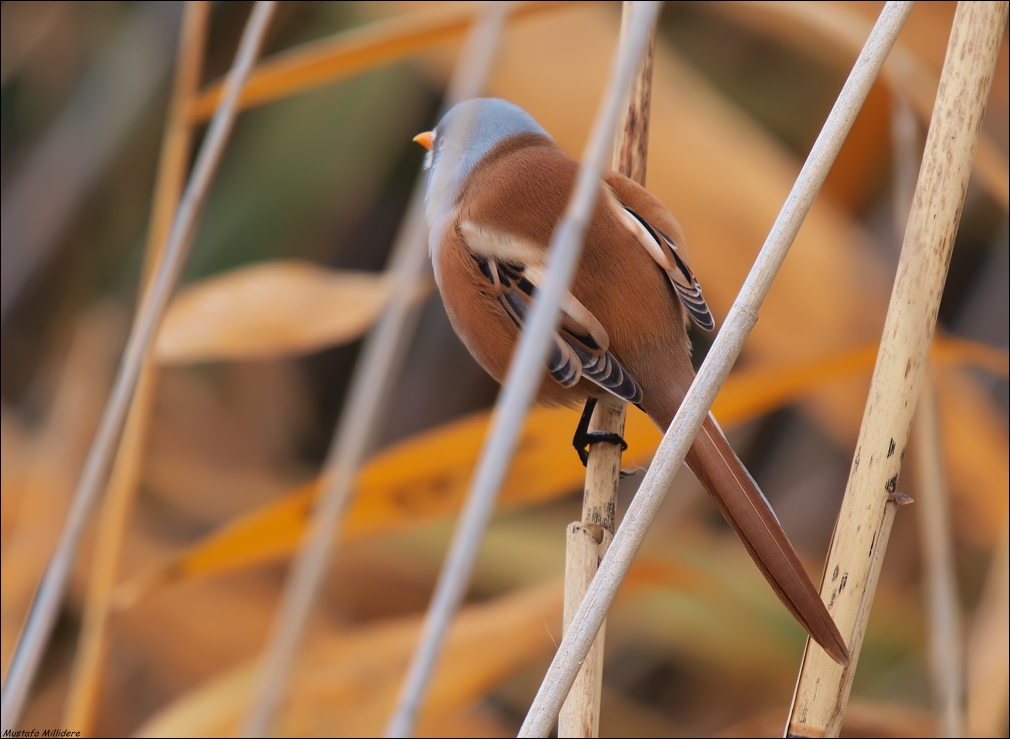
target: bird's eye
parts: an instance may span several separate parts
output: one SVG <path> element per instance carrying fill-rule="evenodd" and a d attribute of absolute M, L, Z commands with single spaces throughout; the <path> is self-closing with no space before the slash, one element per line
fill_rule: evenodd
<path fill-rule="evenodd" d="M 445 147 L 446 141 L 444 137 L 439 137 L 436 141 L 436 145 L 437 149 L 441 151 Z"/>

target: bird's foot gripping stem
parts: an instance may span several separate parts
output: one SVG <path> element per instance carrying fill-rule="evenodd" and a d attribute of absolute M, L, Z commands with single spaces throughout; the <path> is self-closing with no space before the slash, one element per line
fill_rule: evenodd
<path fill-rule="evenodd" d="M 583 465 L 587 467 L 590 446 L 595 443 L 606 443 L 619 444 L 623 453 L 629 446 L 620 434 L 601 432 L 589 432 L 590 421 L 597 402 L 597 398 L 588 398 L 573 438 L 573 444 Z M 621 477 L 633 475 L 635 471 L 628 472 L 621 470 Z"/>

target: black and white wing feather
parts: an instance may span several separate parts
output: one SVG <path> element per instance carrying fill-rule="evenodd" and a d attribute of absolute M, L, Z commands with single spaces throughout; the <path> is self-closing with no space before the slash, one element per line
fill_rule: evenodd
<path fill-rule="evenodd" d="M 709 331 L 715 329 L 715 321 L 702 294 L 701 285 L 679 252 L 678 246 L 668 235 L 656 228 L 627 206 L 618 201 L 620 214 L 626 226 L 631 230 L 661 268 L 666 272 L 675 291 L 694 322 L 702 329 Z"/>
<path fill-rule="evenodd" d="M 584 377 L 618 397 L 632 403 L 641 403 L 642 389 L 609 350 L 609 337 L 605 329 L 591 312 L 569 292 L 562 300 L 562 321 L 554 336 L 555 346 L 548 360 L 548 370 L 554 380 L 566 387 L 572 387 Z M 508 235 L 465 222 L 460 225 L 460 233 L 470 248 L 472 256 L 506 314 L 520 331 L 542 277 L 543 250 Z"/>

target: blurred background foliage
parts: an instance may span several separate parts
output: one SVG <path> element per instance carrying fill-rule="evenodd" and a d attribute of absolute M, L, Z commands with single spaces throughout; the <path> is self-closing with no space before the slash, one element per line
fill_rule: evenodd
<path fill-rule="evenodd" d="M 244 712 L 253 660 L 263 643 L 359 348 L 359 338 L 379 313 L 390 285 L 380 277 L 423 159 L 411 136 L 432 126 L 462 33 L 452 39 L 243 111 L 207 205 L 179 296 L 159 341 L 155 403 L 143 441 L 141 481 L 125 529 L 104 656 L 86 726 L 67 725 L 65 709 L 91 565 L 92 533 L 77 564 L 71 592 L 22 724 L 112 735 L 227 735 Z M 2 657 L 5 672 L 31 595 L 59 529 L 118 361 L 137 294 L 183 9 L 179 3 L 2 3 L 0 177 L 3 199 L 2 460 Z M 736 375 L 715 409 L 814 574 L 819 572 L 843 490 L 873 360 L 864 348 L 879 334 L 898 251 L 893 223 L 892 115 L 896 89 L 913 97 L 896 76 L 875 86 L 771 294 Z M 879 3 L 674 3 L 666 5 L 660 22 L 647 185 L 682 219 L 695 267 L 718 318 L 723 318 L 846 74 Z M 453 335 L 436 292 L 422 299 L 420 326 L 322 596 L 279 728 L 289 734 L 355 735 L 379 733 L 396 691 L 482 438 L 485 417 L 497 390 Z M 688 472 L 676 484 L 609 621 L 601 735 L 777 735 L 784 721 L 804 639 Z M 1008 76 L 1006 35 L 983 128 L 992 146 L 979 154 L 991 175 L 972 178 L 941 310 L 939 334 L 983 345 L 948 345 L 936 368 L 967 655 L 968 729 L 979 736 L 1007 734 L 1007 608 Z M 568 444 L 575 416 L 552 410 L 535 414 L 483 549 L 468 604 L 445 655 L 420 731 L 434 735 L 514 735 L 559 639 L 564 526 L 578 517 L 582 470 Z M 574 157 L 582 151 L 620 25 L 618 4 L 561 3 L 512 19 L 488 91 L 527 108 Z M 918 524 L 913 505 L 898 513 L 844 729 L 848 735 L 935 735 Z M 280 3 L 263 56 L 290 53 L 365 24 L 470 12 L 433 3 Z M 935 89 L 955 4 L 919 3 L 898 41 Z M 201 80 L 207 86 L 228 70 L 251 4 L 213 3 Z M 632 411 L 627 458 L 645 465 L 660 436 Z M 639 476 L 622 482 L 622 506 L 633 495 Z M 898 484 L 914 499 L 916 480 L 906 473 Z M 708 338 L 695 332 L 696 357 L 703 357 Z"/>

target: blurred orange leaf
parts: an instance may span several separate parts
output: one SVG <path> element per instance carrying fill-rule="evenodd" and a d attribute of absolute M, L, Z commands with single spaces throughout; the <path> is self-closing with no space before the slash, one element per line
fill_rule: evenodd
<path fill-rule="evenodd" d="M 458 511 L 482 445 L 490 414 L 484 412 L 419 435 L 380 452 L 362 469 L 356 494 L 344 524 L 344 540 L 405 528 Z M 320 485 L 316 479 L 281 498 L 238 519 L 153 570 L 123 584 L 116 600 L 124 606 L 149 593 L 154 588 L 190 578 L 224 573 L 287 556 L 296 548 Z M 584 471 L 569 443 L 578 420 L 578 412 L 562 408 L 537 408 L 530 416 L 520 443 L 520 449 L 500 496 L 502 506 L 530 504 L 555 499 L 580 485 Z M 637 411 L 629 415 L 626 436 L 635 460 L 648 461 L 661 436 L 645 415 Z"/>
<path fill-rule="evenodd" d="M 992 404 L 991 395 L 965 372 L 948 366 L 937 373 L 936 389 L 940 407 L 941 431 L 949 471 L 948 476 L 952 490 L 962 489 L 961 497 L 952 499 L 951 513 L 960 537 L 986 549 L 993 546 L 1008 515 L 1007 483 L 1010 472 L 1008 461 L 1008 439 L 1006 421 L 995 414 L 977 414 L 974 418 L 962 412 L 966 406 L 985 407 Z"/>
<path fill-rule="evenodd" d="M 207 279 L 183 289 L 172 302 L 160 330 L 155 347 L 155 356 L 161 364 L 178 364 L 226 360 L 271 358 L 307 352 L 357 339 L 375 322 L 392 293 L 393 283 L 387 275 L 358 272 L 338 272 L 295 261 L 274 261 L 233 270 L 223 275 Z"/>
<path fill-rule="evenodd" d="M 823 360 L 782 366 L 763 366 L 742 369 L 733 373 L 721 390 L 713 406 L 713 413 L 725 426 L 732 426 L 771 411 L 806 395 L 836 380 L 872 370 L 876 359 L 877 345 L 873 344 Z M 1010 355 L 1005 351 L 967 340 L 936 336 L 931 346 L 931 360 L 941 364 L 976 368 L 1006 377 L 1010 371 Z"/>
<path fill-rule="evenodd" d="M 710 3 L 710 9 L 731 15 L 735 19 L 772 34 L 814 55 L 847 68 L 859 53 L 872 28 L 875 17 L 866 17 L 867 9 L 857 12 L 858 3 L 849 8 L 840 3 L 808 2 L 772 2 L 750 3 Z M 908 98 L 922 122 L 928 125 L 931 118 L 940 75 L 924 58 L 924 50 L 909 45 L 908 34 L 903 34 L 892 50 L 882 73 L 893 89 Z M 981 131 L 974 163 L 974 173 L 982 186 L 1005 211 L 1010 206 L 1010 166 L 1005 155 L 986 132 Z M 939 5 L 929 3 L 919 5 L 926 7 Z"/>
<path fill-rule="evenodd" d="M 239 106 L 246 108 L 282 98 L 384 65 L 390 64 L 437 45 L 462 39 L 474 19 L 477 8 L 473 4 L 452 3 L 447 5 L 363 25 L 322 40 L 305 44 L 270 57 L 256 68 L 242 92 Z M 217 81 L 194 100 L 189 113 L 196 122 L 208 119 L 215 109 L 223 84 Z M 569 4 L 557 2 L 521 3 L 510 15 L 510 20 L 516 20 L 559 8 Z"/>
<path fill-rule="evenodd" d="M 490 413 L 481 413 L 414 437 L 380 452 L 363 468 L 355 498 L 344 523 L 344 540 L 399 530 L 454 513 L 461 506 L 486 433 Z M 121 586 L 116 601 L 123 608 L 150 594 L 154 589 L 192 578 L 219 575 L 288 556 L 297 548 L 320 483 L 314 480 L 283 497 L 236 520 L 165 562 Z M 561 408 L 534 408 L 527 421 L 517 454 L 498 501 L 503 508 L 551 501 L 581 486 L 585 473 L 569 443 L 578 421 L 578 411 Z M 827 383 L 872 369 L 877 347 L 871 345 L 818 362 L 784 367 L 745 369 L 732 374 L 713 405 L 713 412 L 727 428 L 792 402 L 802 399 Z M 966 341 L 937 338 L 934 342 L 936 359 L 950 363 L 975 365 L 1007 372 L 1007 353 Z M 629 465 L 647 465 L 660 439 L 660 432 L 642 412 L 630 408 L 624 434 L 629 446 L 623 461 Z"/>
<path fill-rule="evenodd" d="M 1007 351 L 972 341 L 948 337 L 935 337 L 931 346 L 931 360 L 944 365 L 958 366 L 984 370 L 995 375 L 1006 376 L 1010 375 L 1010 356 Z"/>
<path fill-rule="evenodd" d="M 379 736 L 391 709 L 423 618 L 419 615 L 386 620 L 320 638 L 303 651 L 284 712 L 277 721 L 280 735 L 299 736 Z M 550 653 L 561 631 L 562 583 L 555 581 L 495 599 L 489 603 L 464 607 L 452 627 L 423 711 L 419 731 L 425 733 L 425 725 L 474 702 L 521 668 Z M 137 736 L 233 736 L 247 708 L 256 673 L 256 662 L 248 662 L 193 690 L 157 714 L 138 732 Z"/>

